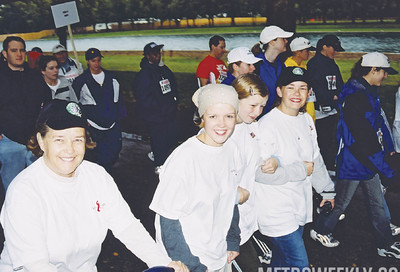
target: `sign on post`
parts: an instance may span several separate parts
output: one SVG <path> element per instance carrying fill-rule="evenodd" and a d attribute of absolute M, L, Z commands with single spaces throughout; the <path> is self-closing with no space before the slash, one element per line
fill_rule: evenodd
<path fill-rule="evenodd" d="M 75 0 L 70 2 L 68 2 L 52 6 L 51 7 L 52 12 L 54 21 L 56 28 L 58 28 L 80 22 L 77 9 Z"/>
<path fill-rule="evenodd" d="M 79 18 L 75 0 L 70 2 L 68 2 L 56 5 L 51 6 L 54 21 L 56 28 L 61 28 L 59 27 L 67 26 L 69 34 L 71 38 L 71 42 L 73 49 L 75 59 L 78 61 L 78 57 L 74 42 L 71 28 L 71 24 L 77 23 L 80 21 Z M 79 66 L 78 64 L 78 73 L 81 74 L 80 64 Z"/>

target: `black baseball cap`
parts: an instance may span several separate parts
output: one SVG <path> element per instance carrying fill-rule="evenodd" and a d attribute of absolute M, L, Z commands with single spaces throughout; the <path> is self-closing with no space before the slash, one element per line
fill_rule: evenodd
<path fill-rule="evenodd" d="M 308 83 L 306 84 L 310 84 L 310 80 L 306 69 L 299 67 L 287 67 L 283 68 L 281 73 L 278 78 L 277 82 L 277 86 L 285 86 L 293 82 L 298 81 L 302 81 Z"/>
<path fill-rule="evenodd" d="M 90 60 L 97 57 L 101 57 L 101 58 L 103 57 L 99 49 L 95 48 L 89 48 L 85 53 L 85 58 L 86 60 Z"/>
<path fill-rule="evenodd" d="M 152 42 L 147 44 L 146 44 L 144 48 L 144 55 L 148 55 L 150 52 L 154 51 L 161 50 L 161 48 L 165 45 L 163 44 L 158 45 L 154 42 Z"/>
<path fill-rule="evenodd" d="M 55 130 L 61 130 L 70 128 L 74 127 L 78 127 L 87 128 L 88 124 L 86 116 L 82 112 L 78 104 L 77 103 L 64 100 L 54 99 L 45 106 L 41 111 L 37 120 L 36 125 L 37 128 L 44 124 Z"/>
<path fill-rule="evenodd" d="M 339 39 L 336 35 L 330 34 L 328 35 L 326 35 L 317 42 L 317 51 L 321 51 L 323 46 L 324 45 L 328 46 L 332 46 L 336 51 L 341 52 L 345 51 L 342 47 Z"/>

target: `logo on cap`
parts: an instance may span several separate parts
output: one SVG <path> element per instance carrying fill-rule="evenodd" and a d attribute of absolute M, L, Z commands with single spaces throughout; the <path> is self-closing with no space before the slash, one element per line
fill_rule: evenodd
<path fill-rule="evenodd" d="M 75 103 L 70 102 L 72 103 L 67 104 L 66 108 L 67 112 L 73 115 L 78 117 L 82 117 L 82 114 L 79 106 Z"/>
<path fill-rule="evenodd" d="M 304 73 L 302 69 L 298 67 L 297 67 L 293 69 L 292 72 L 294 75 L 302 75 L 300 76 L 304 75 Z"/>

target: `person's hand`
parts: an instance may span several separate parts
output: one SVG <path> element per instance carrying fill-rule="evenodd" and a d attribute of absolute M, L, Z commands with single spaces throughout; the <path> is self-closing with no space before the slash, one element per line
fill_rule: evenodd
<path fill-rule="evenodd" d="M 322 199 L 322 201 L 321 201 L 319 206 L 322 207 L 323 207 L 323 206 L 326 202 L 330 202 L 332 206 L 332 210 L 334 207 L 335 200 L 333 199 Z"/>
<path fill-rule="evenodd" d="M 313 173 L 314 167 L 314 163 L 312 162 L 304 161 L 305 167 L 306 165 L 307 172 L 307 176 L 309 176 Z"/>
<path fill-rule="evenodd" d="M 3 138 L 1 134 L 0 135 L 0 140 Z"/>
<path fill-rule="evenodd" d="M 188 268 L 185 264 L 180 261 L 173 261 L 167 265 L 169 266 L 168 267 L 174 268 L 175 272 L 190 272 Z"/>
<path fill-rule="evenodd" d="M 266 160 L 262 166 L 261 164 L 261 169 L 263 173 L 271 174 L 275 173 L 276 170 L 278 166 L 278 160 L 275 158 L 270 158 Z"/>
<path fill-rule="evenodd" d="M 234 251 L 227 251 L 227 262 L 230 263 L 241 253 Z"/>
<path fill-rule="evenodd" d="M 241 204 L 245 203 L 248 199 L 250 195 L 250 192 L 247 190 L 239 186 L 238 187 L 237 191 L 238 195 L 238 203 Z"/>
<path fill-rule="evenodd" d="M 333 98 L 334 101 L 338 100 L 338 98 L 335 94 Z"/>

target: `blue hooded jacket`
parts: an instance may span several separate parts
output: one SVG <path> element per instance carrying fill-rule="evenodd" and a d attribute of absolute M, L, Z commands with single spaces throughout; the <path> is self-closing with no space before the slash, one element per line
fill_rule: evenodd
<path fill-rule="evenodd" d="M 344 85 L 339 97 L 340 119 L 338 123 L 337 138 L 339 145 L 339 150 L 337 158 L 337 170 L 339 179 L 362 180 L 371 179 L 376 173 L 380 174 L 389 179 L 393 177 L 394 171 L 389 165 L 385 159 L 388 154 L 394 150 L 392 139 L 381 114 L 381 106 L 378 94 L 378 88 L 374 86 L 369 85 L 365 79 L 360 79 L 351 79 Z"/>

